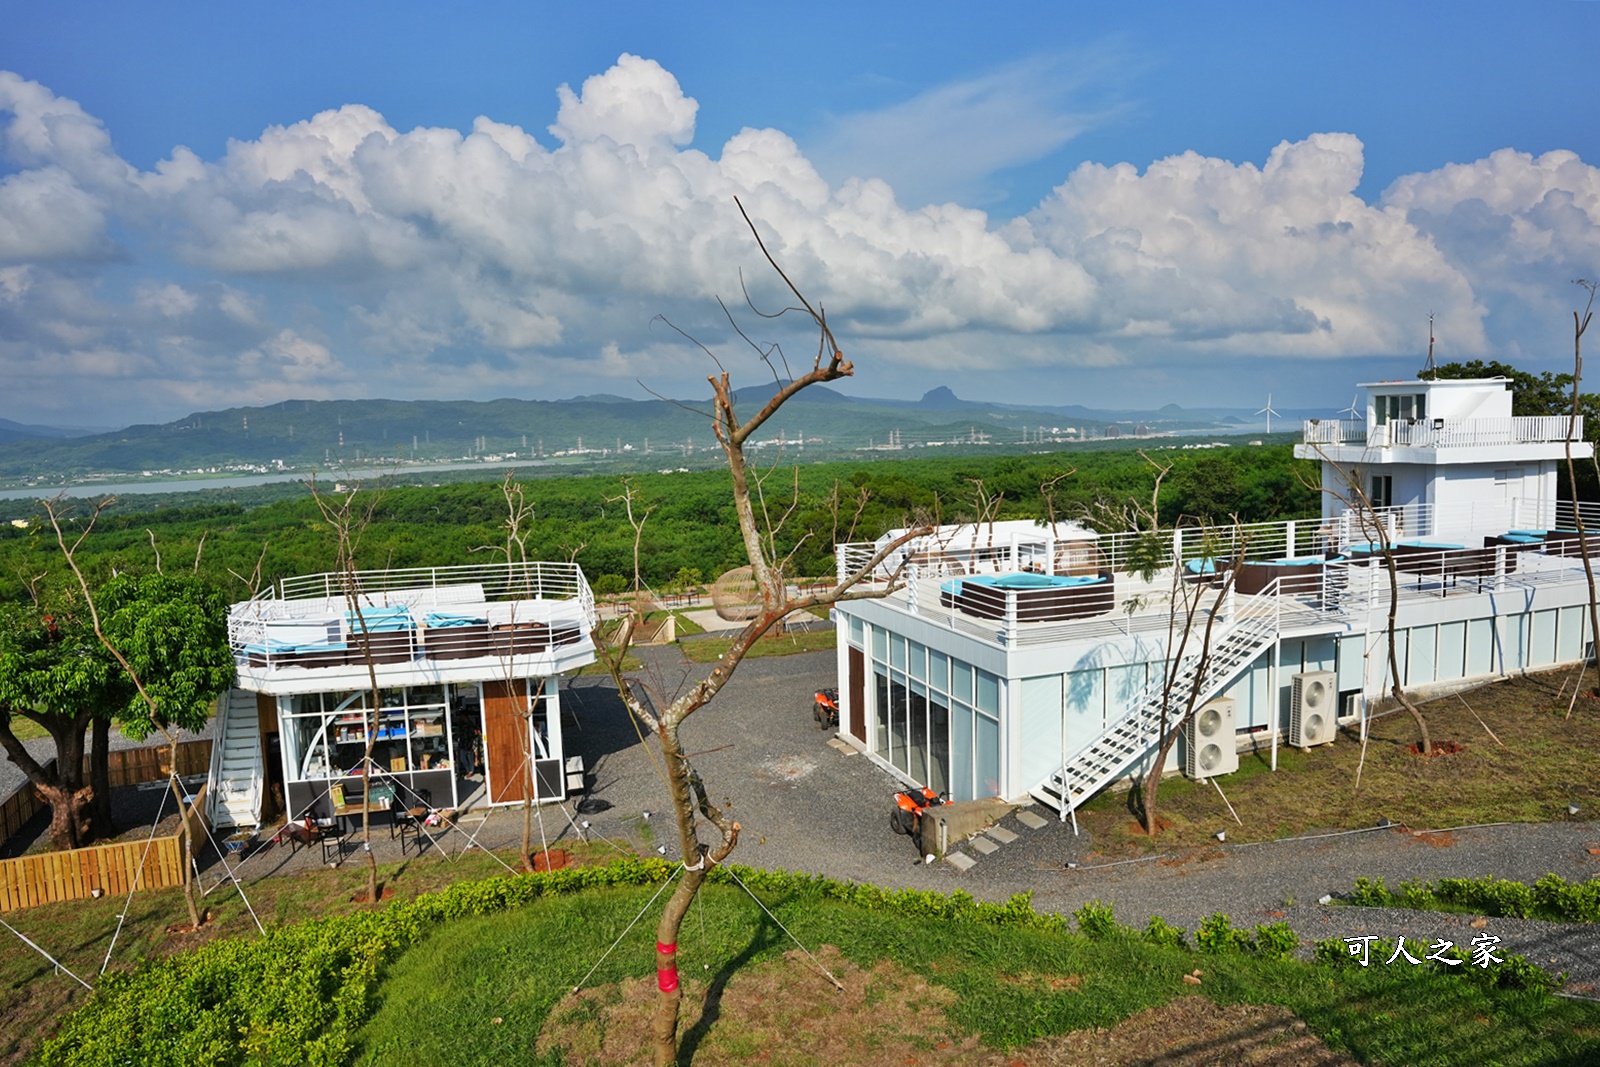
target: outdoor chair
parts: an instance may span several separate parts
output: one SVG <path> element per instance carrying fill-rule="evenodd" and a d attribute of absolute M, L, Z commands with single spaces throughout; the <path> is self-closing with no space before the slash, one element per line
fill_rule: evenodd
<path fill-rule="evenodd" d="M 431 808 L 431 794 L 425 790 L 419 795 L 422 801 L 421 805 L 409 808 L 402 806 L 398 799 L 391 802 L 391 817 L 390 830 L 391 840 L 399 838 L 403 855 L 405 855 L 409 845 L 414 845 L 420 855 L 428 839 L 422 831 L 422 824 Z"/>
<path fill-rule="evenodd" d="M 289 822 L 278 835 L 279 841 L 285 841 L 291 846 L 291 855 L 320 841 L 321 837 L 321 829 L 310 818 Z"/>

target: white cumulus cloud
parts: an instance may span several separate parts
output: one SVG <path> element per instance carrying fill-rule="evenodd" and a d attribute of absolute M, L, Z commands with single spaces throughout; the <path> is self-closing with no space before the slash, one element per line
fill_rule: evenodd
<path fill-rule="evenodd" d="M 698 334 L 718 329 L 717 293 L 739 304 L 741 278 L 763 309 L 790 302 L 765 267 L 732 200 L 739 198 L 790 275 L 824 308 L 852 355 L 875 355 L 875 392 L 919 391 L 928 368 L 1068 377 L 1069 370 L 1283 356 L 1328 358 L 1412 353 L 1430 310 L 1450 358 L 1500 353 L 1514 331 L 1532 348 L 1546 339 L 1536 328 L 1567 279 L 1600 270 L 1600 181 L 1594 168 L 1568 152 L 1532 157 L 1510 151 L 1400 179 L 1374 204 L 1356 195 L 1365 159 L 1356 135 L 1326 132 L 1268 148 L 1259 163 L 1183 153 L 1148 163 L 1080 164 L 1028 215 L 1005 220 L 957 203 L 908 208 L 891 182 L 870 173 L 831 184 L 790 136 L 777 129 L 743 129 L 713 152 L 694 145 L 697 102 L 655 61 L 627 54 L 576 89 L 560 86 L 546 137 L 482 116 L 468 129 L 394 129 L 379 112 L 356 102 L 230 144 L 216 159 L 179 147 L 148 172 L 119 159 L 101 122 L 40 85 L 0 72 L 0 149 L 12 170 L 0 179 L 0 366 L 15 400 L 38 411 L 89 407 L 172 416 L 180 403 L 252 403 L 303 395 L 494 396 L 558 389 L 563 395 L 639 378 L 670 392 L 704 387 L 699 357 L 650 322 L 659 311 Z M 910 125 L 942 98 L 978 121 L 1026 79 L 951 86 L 901 114 Z M 1077 119 L 1057 117 L 1031 141 L 998 128 L 985 152 L 992 170 L 1072 135 Z"/>

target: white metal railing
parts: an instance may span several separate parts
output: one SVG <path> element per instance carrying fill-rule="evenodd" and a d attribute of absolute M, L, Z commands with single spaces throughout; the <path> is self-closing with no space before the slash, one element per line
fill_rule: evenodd
<path fill-rule="evenodd" d="M 352 584 L 361 615 L 350 614 L 345 575 L 336 572 L 287 578 L 260 597 L 230 607 L 229 642 L 242 665 L 324 667 L 364 661 L 368 645 L 378 663 L 393 663 L 413 660 L 535 654 L 583 640 L 598 624 L 594 596 L 580 567 L 570 563 L 534 562 L 355 572 Z"/>
<path fill-rule="evenodd" d="M 1367 435 L 1367 425 L 1365 420 L 1346 420 L 1312 419 L 1304 422 L 1302 432 L 1303 442 L 1307 444 L 1339 445 L 1346 444 L 1365 444 Z"/>
<path fill-rule="evenodd" d="M 581 569 L 574 563 L 534 562 L 357 571 L 353 576 L 356 590 L 359 594 L 377 594 L 397 591 L 414 592 L 422 599 L 464 586 L 481 587 L 484 600 L 552 599 L 582 598 L 589 589 Z M 336 598 L 345 596 L 344 575 L 338 571 L 283 579 L 276 586 L 279 601 Z"/>
<path fill-rule="evenodd" d="M 1352 614 L 1389 595 L 1377 544 L 1387 542 L 1404 555 L 1401 598 L 1449 595 L 1492 587 L 1561 583 L 1582 579 L 1575 532 L 1576 519 L 1572 503 L 1508 499 L 1459 505 L 1408 505 L 1367 513 L 1345 510 L 1330 517 L 1212 528 L 1182 527 L 1153 534 L 1130 531 L 1100 535 L 1094 543 L 1096 566 L 1114 574 L 1116 607 L 1110 612 L 1073 620 L 1019 620 L 1010 602 L 1000 618 L 975 618 L 940 600 L 940 583 L 954 577 L 1020 570 L 1019 559 L 1051 568 L 1051 554 L 1027 551 L 1029 545 L 971 554 L 942 549 L 937 534 L 908 546 L 899 572 L 914 592 L 906 592 L 901 607 L 927 620 L 1003 645 L 1025 645 L 1148 629 L 1144 612 L 1129 612 L 1126 606 L 1135 591 L 1151 591 L 1133 572 L 1153 558 L 1164 564 L 1152 578 L 1156 585 L 1170 581 L 1172 565 L 1202 563 L 1201 570 L 1241 562 L 1304 560 L 1309 564 L 1330 559 L 1320 575 L 1290 583 L 1305 605 L 1322 614 Z M 1510 531 L 1549 533 L 1548 540 L 1508 549 L 1510 563 L 1501 562 L 1486 541 Z M 841 576 L 865 565 L 875 549 L 869 543 L 836 546 Z M 1584 503 L 1577 508 L 1600 561 L 1600 504 Z M 886 562 L 874 576 L 882 582 L 893 572 Z"/>
<path fill-rule="evenodd" d="M 1364 420 L 1308 420 L 1303 425 L 1303 441 L 1307 444 L 1342 445 L 1364 445 L 1377 448 L 1398 447 L 1445 448 L 1557 443 L 1569 440 L 1583 441 L 1583 416 L 1573 420 L 1566 416 L 1517 416 L 1491 419 L 1448 419 L 1391 420 L 1385 423 L 1368 425 Z"/>
<path fill-rule="evenodd" d="M 1063 821 L 1075 817 L 1075 809 L 1145 755 L 1190 707 L 1197 707 L 1218 693 L 1275 641 L 1281 630 L 1282 599 L 1277 581 L 1255 596 L 1234 596 L 1231 588 L 1190 621 L 1196 628 L 1187 631 L 1181 658 L 1157 672 L 1094 741 L 1069 758 L 1063 731 L 1061 768 L 1039 786 L 1029 790 L 1033 795 L 1057 807 Z M 1204 634 L 1209 612 L 1218 612 L 1213 633 Z M 1167 656 L 1179 650 L 1167 647 Z"/>

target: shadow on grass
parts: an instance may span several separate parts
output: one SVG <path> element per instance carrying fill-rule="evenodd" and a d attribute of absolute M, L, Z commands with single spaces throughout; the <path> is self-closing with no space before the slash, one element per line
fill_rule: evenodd
<path fill-rule="evenodd" d="M 679 1062 L 687 1064 L 692 1063 L 697 1050 L 721 1017 L 721 1002 L 728 983 L 735 974 L 755 959 L 760 954 L 781 940 L 772 921 L 763 913 L 751 938 L 743 950 L 719 967 L 706 991 L 704 1005 L 699 1018 L 682 1036 L 679 1047 Z"/>

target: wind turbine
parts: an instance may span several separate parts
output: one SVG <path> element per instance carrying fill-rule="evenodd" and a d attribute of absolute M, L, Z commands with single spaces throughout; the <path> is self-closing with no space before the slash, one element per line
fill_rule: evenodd
<path fill-rule="evenodd" d="M 1359 394 L 1353 394 L 1352 404 L 1345 409 L 1341 409 L 1338 413 L 1342 415 L 1348 414 L 1351 422 L 1360 419 L 1362 412 L 1358 409 L 1357 405 L 1359 398 Z"/>
<path fill-rule="evenodd" d="M 1255 414 L 1264 414 L 1267 416 L 1266 423 L 1266 433 L 1271 434 L 1271 418 L 1278 413 L 1271 407 L 1272 396 L 1270 392 L 1269 394 L 1266 406 L 1262 409 L 1258 410 Z"/>

